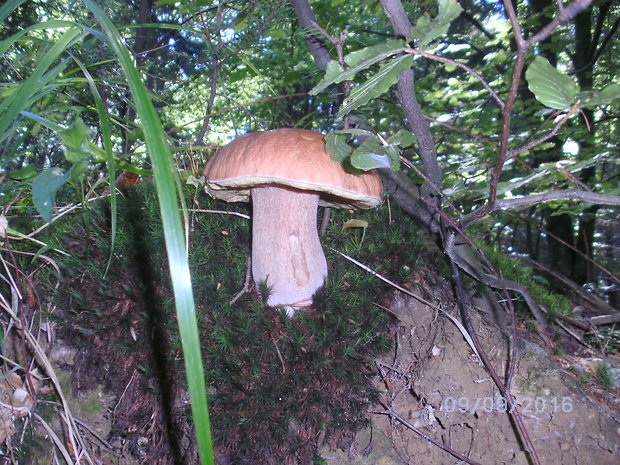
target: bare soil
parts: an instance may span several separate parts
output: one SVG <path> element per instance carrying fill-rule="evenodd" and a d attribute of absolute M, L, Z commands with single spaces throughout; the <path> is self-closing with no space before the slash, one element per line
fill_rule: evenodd
<path fill-rule="evenodd" d="M 352 447 L 346 451 L 322 450 L 328 464 L 370 464 L 385 465 L 408 464 L 443 465 L 462 462 L 418 434 L 415 429 L 477 463 L 521 465 L 532 463 L 497 387 L 455 324 L 444 315 L 407 296 L 395 295 L 390 307 L 398 316 L 399 321 L 394 331 L 396 343 L 394 353 L 377 361 L 377 385 L 382 391 L 381 405 L 375 407 L 372 427 L 359 433 Z M 535 334 L 526 333 L 521 326 L 517 368 L 511 387 L 527 432 L 542 464 L 582 465 L 620 463 L 620 423 L 618 387 L 603 388 L 594 381 L 597 364 L 604 363 L 618 364 L 617 358 L 605 359 L 584 347 L 571 354 L 555 356 Z M 478 299 L 471 312 L 480 338 L 500 376 L 507 375 L 508 330 L 493 323 L 491 307 Z M 556 349 L 563 345 L 574 346 L 567 340 L 555 340 Z M 442 286 L 433 283 L 427 290 L 441 291 Z M 445 307 L 445 311 L 459 317 L 452 309 Z M 445 302 L 451 301 L 446 292 Z"/>

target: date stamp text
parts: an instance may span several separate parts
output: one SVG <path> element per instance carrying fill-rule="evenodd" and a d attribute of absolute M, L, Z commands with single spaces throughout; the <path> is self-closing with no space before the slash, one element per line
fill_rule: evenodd
<path fill-rule="evenodd" d="M 492 396 L 472 399 L 462 396 L 458 398 L 446 397 L 443 401 L 441 409 L 448 413 L 458 412 L 463 413 L 470 413 L 481 412 L 490 413 L 494 412 L 501 413 L 507 412 L 512 413 L 513 410 L 518 409 L 521 413 L 530 414 L 555 413 L 561 412 L 570 414 L 573 410 L 573 399 L 570 397 L 520 397 L 515 399 L 511 406 L 505 397 L 499 396 Z"/>

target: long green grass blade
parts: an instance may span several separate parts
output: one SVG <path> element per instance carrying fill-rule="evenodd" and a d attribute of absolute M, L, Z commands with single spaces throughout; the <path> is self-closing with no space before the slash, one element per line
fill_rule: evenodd
<path fill-rule="evenodd" d="M 21 30 L 13 35 L 1 41 L 0 42 L 0 55 L 2 55 L 18 40 L 25 36 L 30 32 L 37 30 L 46 30 L 58 28 L 71 28 L 76 26 L 77 24 L 71 21 L 53 20 L 38 23 Z M 36 41 L 42 41 L 44 40 L 34 37 L 28 37 L 28 39 Z"/>
<path fill-rule="evenodd" d="M 108 171 L 108 175 L 110 191 L 111 217 L 111 225 L 110 252 L 104 276 L 107 274 L 113 257 L 117 230 L 117 203 L 115 183 L 116 176 L 115 173 L 115 161 L 114 157 L 110 123 L 104 103 L 92 76 L 84 64 L 74 56 L 73 58 L 82 71 L 87 80 L 93 96 L 95 100 L 102 133 L 104 149 L 106 156 L 106 163 Z"/>
<path fill-rule="evenodd" d="M 10 0 L 0 6 L 0 22 L 7 18 L 17 7 L 26 1 L 27 0 Z"/>
<path fill-rule="evenodd" d="M 160 120 L 142 82 L 141 77 L 128 50 L 124 44 L 116 28 L 100 7 L 92 0 L 83 1 L 93 13 L 104 31 L 108 42 L 116 54 L 125 73 L 144 132 L 148 150 L 152 161 L 160 207 L 173 288 L 182 343 L 189 391 L 201 462 L 210 465 L 214 464 L 204 376 L 191 282 L 191 275 L 184 240 L 184 235 L 178 208 L 177 193 L 173 176 L 170 169 L 172 155 Z"/>
<path fill-rule="evenodd" d="M 40 91 L 53 78 L 62 71 L 63 67 L 59 64 L 54 68 L 54 72 L 50 75 L 46 75 L 47 71 L 61 54 L 64 53 L 69 44 L 77 37 L 80 32 L 80 28 L 74 27 L 65 32 L 40 59 L 37 65 L 29 77 L 20 85 L 19 89 L 3 102 L 0 105 L 0 134 L 5 134 L 6 130 L 21 110 L 25 109 L 30 102 L 31 97 Z"/>

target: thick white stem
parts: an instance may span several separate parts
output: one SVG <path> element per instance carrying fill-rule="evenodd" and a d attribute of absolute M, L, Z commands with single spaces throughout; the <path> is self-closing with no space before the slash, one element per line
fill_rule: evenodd
<path fill-rule="evenodd" d="M 267 303 L 273 306 L 286 306 L 289 314 L 293 313 L 294 308 L 312 304 L 312 295 L 322 286 L 327 275 L 327 263 L 318 237 L 317 222 L 318 194 L 290 189 L 274 187 L 258 187 L 251 190 L 253 207 L 252 230 L 252 272 L 255 283 L 265 282 L 270 291 Z"/>

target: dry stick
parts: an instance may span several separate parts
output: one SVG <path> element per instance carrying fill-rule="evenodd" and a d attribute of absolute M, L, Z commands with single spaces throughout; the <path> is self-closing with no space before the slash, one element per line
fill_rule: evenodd
<path fill-rule="evenodd" d="M 333 251 L 339 254 L 346 259 L 368 272 L 374 276 L 390 285 L 396 289 L 412 297 L 430 308 L 439 312 L 446 316 L 459 330 L 470 346 L 473 352 L 478 356 L 479 360 L 483 359 L 478 355 L 478 351 L 466 328 L 455 318 L 444 310 L 410 291 L 400 286 L 373 270 L 369 267 L 349 256 L 335 249 L 329 248 Z"/>
<path fill-rule="evenodd" d="M 71 206 L 64 207 L 59 209 L 59 213 L 51 219 L 51 221 L 42 225 L 42 226 L 27 235 L 30 238 L 37 234 L 48 227 L 63 216 L 67 214 L 76 209 L 83 207 L 85 203 L 93 202 L 100 199 L 105 198 L 110 196 L 110 194 L 104 194 L 99 196 L 88 198 L 85 202 L 76 204 Z"/>
<path fill-rule="evenodd" d="M 118 451 L 119 448 L 111 444 L 107 441 L 99 434 L 86 423 L 82 420 L 76 417 L 74 417 L 75 422 L 86 430 L 102 444 L 109 449 L 113 451 Z"/>
<path fill-rule="evenodd" d="M 465 304 L 465 295 L 458 267 L 454 261 L 450 259 L 450 264 L 459 304 L 464 325 L 470 335 L 482 358 L 484 365 L 498 388 L 506 400 L 513 418 L 518 426 L 519 433 L 521 434 L 527 450 L 535 464 L 539 465 L 540 461 L 538 457 L 535 449 L 520 415 L 516 408 L 510 392 L 510 384 L 504 385 L 499 378 L 480 342 L 475 331 Z M 511 355 L 511 365 L 516 359 L 516 344 L 512 344 L 513 352 Z"/>
<path fill-rule="evenodd" d="M 61 400 L 65 413 L 64 418 L 68 428 L 69 443 L 73 449 L 77 460 L 81 461 L 77 455 L 76 440 L 79 445 L 81 450 L 86 450 L 81 437 L 76 431 L 74 419 L 69 409 L 68 403 L 64 395 L 61 385 L 53 368 L 47 356 L 37 341 L 21 321 L 13 310 L 7 305 L 0 302 L 0 305 L 16 323 L 16 327 L 21 330 L 39 362 L 45 370 L 50 378 Z M 95 465 L 88 453 L 86 453 L 86 459 L 90 465 Z"/>
<path fill-rule="evenodd" d="M 505 281 L 500 277 L 497 281 L 507 300 L 511 317 L 511 326 L 512 332 L 510 352 L 512 354 L 509 372 L 506 384 L 509 388 L 516 368 L 516 342 L 517 338 L 516 329 L 516 318 Z M 495 275 L 500 276 L 486 257 L 452 220 L 446 215 L 444 211 L 426 202 L 426 205 L 446 220 L 448 224 L 463 236 L 468 242 L 483 258 L 486 264 Z M 523 295 L 536 319 L 544 329 L 545 326 L 544 319 L 538 310 L 536 304 L 523 287 L 519 288 L 511 287 L 511 289 L 515 290 Z M 456 253 L 453 249 L 454 245 L 454 236 L 452 236 L 452 241 L 444 239 L 444 248 L 449 257 L 453 260 Z M 517 428 L 521 428 L 523 424 L 519 421 L 515 421 Z M 463 267 L 467 272 L 467 267 L 463 264 L 459 262 L 459 266 Z M 488 282 L 481 279 L 484 284 L 494 286 Z M 517 411 L 512 409 L 512 415 L 518 415 Z M 492 366 L 486 368 L 492 371 Z M 476 272 L 471 275 L 477 277 Z M 525 436 L 522 434 L 523 437 L 528 437 L 526 432 Z M 510 389 L 506 390 L 509 394 Z M 531 456 L 536 457 L 535 453 Z"/>
<path fill-rule="evenodd" d="M 483 360 L 478 351 L 475 344 L 467 330 L 460 322 L 442 309 L 391 281 L 365 265 L 358 261 L 337 250 L 332 248 L 331 250 L 337 253 L 366 271 L 402 292 L 412 297 L 427 306 L 435 310 L 440 312 L 449 318 L 457 327 L 475 353 L 479 360 Z M 443 450 L 468 463 L 474 465 L 481 465 L 476 462 L 472 461 L 462 454 L 438 442 L 405 420 L 390 408 L 383 404 L 385 411 L 371 411 L 371 413 L 382 414 L 387 415 L 397 420 L 430 442 Z"/>
<path fill-rule="evenodd" d="M 459 225 L 465 227 L 474 223 L 491 213 L 498 210 L 515 209 L 560 200 L 578 200 L 595 204 L 600 205 L 620 206 L 620 196 L 602 194 L 576 189 L 564 189 L 566 190 L 551 191 L 506 199 L 495 199 L 493 203 L 488 203 L 483 206 L 464 216 Z"/>
<path fill-rule="evenodd" d="M 42 425 L 57 448 L 61 453 L 67 465 L 80 464 L 79 456 L 77 462 L 73 462 L 68 451 L 66 446 L 64 445 L 62 441 L 47 422 L 35 412 L 32 412 L 32 414 L 40 423 Z M 71 448 L 73 447 L 69 446 Z"/>
<path fill-rule="evenodd" d="M 409 422 L 390 408 L 381 411 L 371 410 L 371 413 L 386 415 L 396 420 L 422 437 L 436 446 L 457 458 L 471 465 L 481 465 L 480 463 L 470 459 L 464 455 L 437 441 Z"/>
<path fill-rule="evenodd" d="M 523 423 L 521 415 L 515 407 L 511 394 L 511 385 L 515 373 L 518 348 L 516 342 L 518 338 L 517 331 L 517 324 L 515 310 L 505 283 L 486 257 L 464 233 L 443 211 L 437 211 L 453 228 L 448 239 L 445 239 L 446 253 L 450 261 L 453 276 L 457 290 L 458 301 L 466 328 L 471 335 L 474 344 L 477 348 L 479 353 L 483 356 L 482 360 L 491 377 L 511 408 L 510 413 L 514 420 L 518 430 L 531 457 L 536 465 L 540 465 L 540 461 Z M 473 247 L 477 250 L 491 271 L 500 277 L 499 281 L 502 285 L 502 291 L 506 299 L 511 318 L 510 363 L 506 384 L 502 383 L 487 356 L 477 337 L 465 305 L 464 295 L 456 261 L 451 253 L 457 231 Z M 541 315 L 533 313 L 537 320 L 544 320 Z M 537 308 L 534 302 L 533 306 L 528 304 L 533 312 Z"/>
<path fill-rule="evenodd" d="M 229 302 L 230 305 L 233 305 L 241 297 L 252 290 L 253 286 L 251 273 L 252 269 L 251 264 L 251 257 L 249 257 L 247 261 L 245 278 L 243 287 L 242 288 Z"/>
<path fill-rule="evenodd" d="M 231 211 L 210 210 L 208 209 L 188 209 L 188 211 L 193 212 L 203 213 L 222 214 L 238 216 L 245 219 L 250 219 L 250 216 L 248 215 L 237 212 Z"/>
<path fill-rule="evenodd" d="M 532 141 L 526 142 L 521 147 L 509 151 L 507 156 L 512 157 L 529 150 L 536 146 L 537 146 L 556 136 L 559 131 L 567 122 L 569 118 L 573 115 L 578 112 L 578 108 L 571 108 L 568 113 L 565 114 L 561 117 L 559 119 L 553 128 L 550 132 Z"/>

